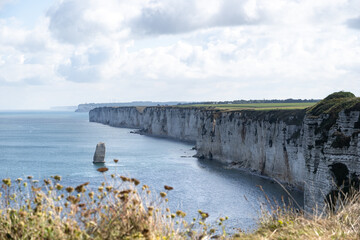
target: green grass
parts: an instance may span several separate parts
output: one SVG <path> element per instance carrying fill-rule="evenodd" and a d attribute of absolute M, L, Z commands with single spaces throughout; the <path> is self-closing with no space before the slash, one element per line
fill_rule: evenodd
<path fill-rule="evenodd" d="M 337 116 L 338 113 L 343 110 L 348 111 L 359 111 L 360 109 L 360 98 L 355 97 L 355 95 L 351 93 L 347 92 L 337 92 L 330 95 L 307 110 L 308 115 L 315 116 L 319 116 L 322 114 L 328 114 L 332 115 Z"/>
<path fill-rule="evenodd" d="M 221 110 L 237 111 L 240 110 L 280 110 L 280 109 L 284 110 L 303 109 L 308 108 L 316 104 L 316 102 L 307 102 L 305 103 L 264 103 L 242 104 L 202 104 L 184 105 L 180 105 L 180 107 L 196 107 L 213 108 Z"/>

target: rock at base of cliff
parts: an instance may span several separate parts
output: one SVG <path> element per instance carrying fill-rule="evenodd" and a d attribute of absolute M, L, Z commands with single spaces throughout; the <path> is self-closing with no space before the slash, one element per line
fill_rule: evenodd
<path fill-rule="evenodd" d="M 104 143 L 101 142 L 96 145 L 96 151 L 95 151 L 93 159 L 93 163 L 104 163 L 105 161 L 105 143 Z"/>

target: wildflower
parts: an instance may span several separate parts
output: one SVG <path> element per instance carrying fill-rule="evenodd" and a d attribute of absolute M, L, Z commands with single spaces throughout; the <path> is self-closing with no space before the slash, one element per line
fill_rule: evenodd
<path fill-rule="evenodd" d="M 61 176 L 57 175 L 55 175 L 54 178 L 56 181 L 61 181 Z"/>
<path fill-rule="evenodd" d="M 27 179 L 29 179 L 29 180 L 33 178 L 32 176 L 28 176 Z"/>
<path fill-rule="evenodd" d="M 142 190 L 148 189 L 150 187 L 147 185 L 143 185 L 142 188 Z"/>
<path fill-rule="evenodd" d="M 74 189 L 79 193 L 83 192 L 87 191 L 86 190 L 84 186 L 86 185 L 82 184 L 78 186 Z"/>
<path fill-rule="evenodd" d="M 91 199 L 93 199 L 94 193 L 95 192 L 89 192 L 88 195 Z"/>
<path fill-rule="evenodd" d="M 45 179 L 43 180 L 46 185 L 50 185 L 51 184 L 51 180 L 49 179 Z"/>
<path fill-rule="evenodd" d="M 128 178 L 123 176 L 120 176 L 121 180 L 125 182 L 128 181 L 130 182 L 132 180 Z"/>
<path fill-rule="evenodd" d="M 103 187 L 99 187 L 98 190 L 99 192 L 103 192 L 104 187 L 103 189 Z"/>
<path fill-rule="evenodd" d="M 110 192 L 111 191 L 113 187 L 111 186 L 107 186 L 106 189 L 106 191 Z"/>
<path fill-rule="evenodd" d="M 36 188 L 32 186 L 31 188 L 33 192 L 36 192 L 41 190 L 41 187 L 37 188 Z"/>
<path fill-rule="evenodd" d="M 68 187 L 65 189 L 68 193 L 72 193 L 74 190 L 74 188 L 72 187 Z"/>
<path fill-rule="evenodd" d="M 80 198 L 74 196 L 70 196 L 65 199 L 67 200 L 73 204 L 77 204 L 80 200 Z"/>
<path fill-rule="evenodd" d="M 111 178 L 115 178 L 115 174 L 111 174 Z"/>
<path fill-rule="evenodd" d="M 135 185 L 136 186 L 140 184 L 140 181 L 134 178 L 131 179 L 131 180 Z"/>
<path fill-rule="evenodd" d="M 27 212 L 23 211 L 19 211 L 19 215 L 22 217 L 26 217 L 27 216 Z"/>
<path fill-rule="evenodd" d="M 124 190 L 119 193 L 121 194 L 128 194 L 132 191 L 129 189 L 125 190 Z"/>
<path fill-rule="evenodd" d="M 125 195 L 120 195 L 120 200 L 122 201 L 126 201 L 128 198 L 128 194 L 123 194 Z"/>
<path fill-rule="evenodd" d="M 56 208 L 55 206 L 55 210 L 58 214 L 59 213 L 62 211 L 62 207 L 58 206 Z"/>
<path fill-rule="evenodd" d="M 22 178 L 17 178 L 16 180 L 19 184 L 23 179 Z"/>
<path fill-rule="evenodd" d="M 209 214 L 204 212 L 202 212 L 201 215 L 202 218 L 205 219 L 209 217 Z"/>
<path fill-rule="evenodd" d="M 163 198 L 165 198 L 167 194 L 164 192 L 160 192 L 160 196 Z"/>
<path fill-rule="evenodd" d="M 100 168 L 98 168 L 97 171 L 102 173 L 108 171 L 108 168 L 104 167 Z"/>
<path fill-rule="evenodd" d="M 116 163 L 120 160 L 117 159 L 112 160 Z"/>
<path fill-rule="evenodd" d="M 11 179 L 7 178 L 8 179 L 3 179 L 2 182 L 9 187 L 11 186 Z"/>
<path fill-rule="evenodd" d="M 63 188 L 63 186 L 59 184 L 55 184 L 57 185 L 55 186 L 57 190 L 62 190 Z"/>
<path fill-rule="evenodd" d="M 186 215 L 186 213 L 180 210 L 178 210 L 177 212 L 176 210 L 176 215 L 181 217 L 185 217 Z"/>
<path fill-rule="evenodd" d="M 86 204 L 85 203 L 81 203 L 77 205 L 81 208 L 82 208 L 86 206 Z"/>
<path fill-rule="evenodd" d="M 173 187 L 165 185 L 164 188 L 164 189 L 169 191 L 173 190 Z"/>

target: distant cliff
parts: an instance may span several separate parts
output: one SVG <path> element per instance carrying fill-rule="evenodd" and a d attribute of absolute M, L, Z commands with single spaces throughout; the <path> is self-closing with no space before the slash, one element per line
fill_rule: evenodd
<path fill-rule="evenodd" d="M 112 103 L 93 103 L 79 104 L 75 112 L 88 112 L 92 110 L 93 109 L 100 107 L 119 107 L 138 106 L 168 106 L 180 104 L 185 102 L 160 102 L 142 101 L 136 101 L 132 102 Z"/>
<path fill-rule="evenodd" d="M 344 96 L 338 93 L 328 97 L 310 109 L 306 110 L 232 111 L 209 110 L 201 108 L 162 107 L 148 107 L 144 108 L 128 107 L 111 108 L 111 107 L 96 108 L 89 113 L 89 120 L 117 127 L 139 128 L 144 134 L 174 138 L 196 143 L 198 157 L 218 160 L 225 163 L 242 167 L 296 186 L 305 190 L 305 208 L 310 211 L 315 206 L 323 206 L 326 199 L 337 193 L 339 189 L 346 191 L 350 184 L 358 184 L 360 172 L 360 99 L 353 96 Z"/>

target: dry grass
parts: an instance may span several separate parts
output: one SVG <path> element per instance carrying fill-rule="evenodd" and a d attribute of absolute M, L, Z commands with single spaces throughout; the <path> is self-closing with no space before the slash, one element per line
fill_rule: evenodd
<path fill-rule="evenodd" d="M 95 190 L 88 189 L 88 182 L 75 187 L 66 187 L 61 184 L 61 176 L 55 176 L 42 182 L 35 181 L 30 177 L 25 180 L 19 179 L 15 180 L 3 179 L 0 191 L 0 239 L 216 239 L 360 239 L 360 196 L 359 192 L 338 202 L 336 213 L 330 213 L 322 215 L 309 215 L 283 204 L 276 206 L 265 207 L 258 227 L 254 232 L 248 233 L 241 232 L 229 235 L 225 231 L 226 218 L 221 218 L 211 226 L 205 222 L 209 214 L 199 210 L 198 217 L 190 222 L 184 220 L 186 213 L 180 210 L 173 212 L 167 207 L 167 197 L 173 187 L 165 185 L 164 191 L 154 196 L 147 185 L 141 185 L 139 180 L 117 175 L 106 176 L 106 169 L 100 167 L 99 171 L 103 172 L 105 181 Z"/>
<path fill-rule="evenodd" d="M 234 236 L 234 239 L 316 239 L 360 239 L 360 194 L 357 193 L 350 197 L 347 197 L 339 202 L 335 213 L 325 209 L 321 214 L 314 215 L 312 214 L 306 214 L 301 211 L 294 210 L 285 206 L 273 208 L 268 212 L 264 212 L 258 229 L 254 232 L 250 234 L 241 233 Z"/>
<path fill-rule="evenodd" d="M 105 181 L 95 190 L 88 190 L 88 182 L 75 187 L 68 187 L 61 185 L 61 176 L 55 176 L 50 179 L 46 179 L 41 183 L 29 177 L 25 180 L 19 179 L 15 181 L 8 179 L 3 179 L 0 191 L 0 239 L 127 239 L 184 239 L 189 238 L 200 239 L 213 236 L 220 233 L 219 238 L 226 238 L 226 233 L 222 231 L 222 225 L 216 230 L 206 223 L 209 214 L 199 211 L 198 218 L 189 223 L 184 220 L 186 213 L 180 210 L 172 213 L 167 206 L 167 196 L 173 188 L 165 184 L 164 191 L 154 196 L 147 185 L 140 185 L 140 180 L 117 175 L 106 176 L 107 168 L 99 168 L 98 171 L 103 173 Z M 225 219 L 220 219 L 218 223 L 222 223 Z"/>

